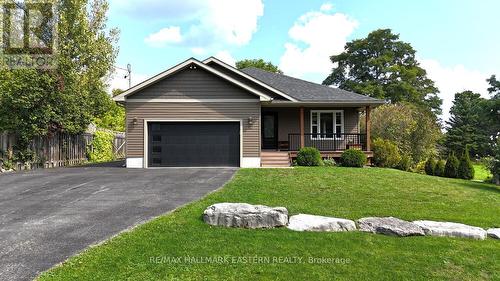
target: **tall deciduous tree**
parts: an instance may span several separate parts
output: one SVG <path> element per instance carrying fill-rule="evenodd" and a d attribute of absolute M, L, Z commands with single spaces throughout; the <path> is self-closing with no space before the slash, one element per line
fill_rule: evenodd
<path fill-rule="evenodd" d="M 331 56 L 331 61 L 335 66 L 329 76 L 324 80 L 323 84 L 336 86 L 343 89 L 374 97 L 388 100 L 394 103 L 399 102 L 409 102 L 430 109 L 436 114 L 440 114 L 442 101 L 437 95 L 438 91 L 432 80 L 428 78 L 425 70 L 421 68 L 415 57 L 415 51 L 410 44 L 399 40 L 399 35 L 392 33 L 390 29 L 380 29 L 372 32 L 365 38 L 351 41 L 346 44 L 344 52 L 338 55 Z"/>
<path fill-rule="evenodd" d="M 262 69 L 270 72 L 282 74 L 283 72 L 276 66 L 270 62 L 267 62 L 262 59 L 247 59 L 236 62 L 236 68 L 241 69 L 249 67 L 253 67 Z"/>
<path fill-rule="evenodd" d="M 125 110 L 123 106 L 118 104 L 114 101 L 111 101 L 111 105 L 104 115 L 99 117 L 95 117 L 94 121 L 97 127 L 121 132 L 125 132 Z M 124 91 L 120 89 L 112 89 L 112 95 L 113 97 L 120 94 Z"/>
<path fill-rule="evenodd" d="M 19 149 L 25 149 L 33 137 L 60 131 L 71 133 L 78 133 L 84 131 L 93 118 L 103 116 L 111 106 L 111 100 L 107 94 L 105 82 L 107 76 L 112 70 L 117 51 L 114 45 L 117 39 L 118 34 L 117 30 L 106 28 L 108 4 L 105 0 L 59 0 L 55 2 L 58 13 L 58 22 L 56 34 L 59 39 L 55 56 L 57 63 L 55 68 L 50 70 L 30 69 L 9 70 L 3 67 L 0 71 L 0 126 L 0 131 L 8 131 L 16 133 L 19 138 Z"/>
<path fill-rule="evenodd" d="M 475 155 L 484 156 L 489 153 L 489 145 L 490 141 L 488 133 L 489 129 L 485 127 L 485 113 L 484 109 L 485 101 L 480 95 L 480 94 L 469 91 L 465 91 L 457 94 L 456 93 L 453 105 L 450 111 L 450 119 L 446 122 L 448 127 L 445 140 L 445 145 L 449 151 L 454 151 L 458 153 L 462 153 L 468 144 L 470 151 L 470 155 L 475 156 Z"/>

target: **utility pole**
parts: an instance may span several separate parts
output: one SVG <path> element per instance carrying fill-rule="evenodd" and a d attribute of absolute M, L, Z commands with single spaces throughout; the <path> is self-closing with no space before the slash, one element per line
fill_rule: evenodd
<path fill-rule="evenodd" d="M 129 85 L 129 90 L 131 87 L 131 72 L 132 72 L 131 68 L 131 64 L 129 64 L 131 63 L 127 64 L 128 79 Z"/>

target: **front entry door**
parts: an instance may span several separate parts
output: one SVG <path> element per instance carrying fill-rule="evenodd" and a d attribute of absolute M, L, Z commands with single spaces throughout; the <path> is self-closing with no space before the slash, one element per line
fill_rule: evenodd
<path fill-rule="evenodd" d="M 277 149 L 278 139 L 278 122 L 277 113 L 262 113 L 262 149 Z"/>

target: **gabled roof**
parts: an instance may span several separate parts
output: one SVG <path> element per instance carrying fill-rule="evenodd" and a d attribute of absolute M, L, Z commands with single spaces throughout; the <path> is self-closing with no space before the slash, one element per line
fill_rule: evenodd
<path fill-rule="evenodd" d="M 264 93 L 254 88 L 231 77 L 221 72 L 216 70 L 205 64 L 193 58 L 187 60 L 165 71 L 154 76 L 127 90 L 121 94 L 113 98 L 116 102 L 124 102 L 127 97 L 136 93 L 142 89 L 147 87 L 150 85 L 160 81 L 175 73 L 188 67 L 198 67 L 216 75 L 223 79 L 228 81 L 260 97 L 260 101 L 270 101 L 273 99 Z"/>
<path fill-rule="evenodd" d="M 251 67 L 240 70 L 243 72 L 266 84 L 283 92 L 301 102 L 311 102 L 318 103 L 322 102 L 327 103 L 354 103 L 379 104 L 385 103 L 384 101 L 363 95 L 347 91 L 340 89 L 314 83 L 281 74 L 269 72 L 258 68 Z"/>
<path fill-rule="evenodd" d="M 214 57 L 209 57 L 202 62 L 206 64 L 213 62 L 223 67 L 233 73 L 238 75 L 259 85 L 265 88 L 270 91 L 291 101 L 296 102 L 297 100 L 286 93 L 279 90 L 247 74 L 233 67 Z"/>

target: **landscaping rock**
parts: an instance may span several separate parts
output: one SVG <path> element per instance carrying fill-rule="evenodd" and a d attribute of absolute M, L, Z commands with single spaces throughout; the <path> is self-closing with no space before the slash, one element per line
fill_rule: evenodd
<path fill-rule="evenodd" d="M 206 224 L 230 227 L 251 228 L 268 228 L 284 226 L 288 223 L 288 212 L 286 208 L 282 207 L 277 207 L 273 208 L 261 205 L 252 205 L 244 203 L 219 203 L 210 206 L 203 212 L 203 219 Z"/>
<path fill-rule="evenodd" d="M 490 238 L 499 239 L 500 239 L 500 228 L 492 228 L 487 230 L 487 234 Z"/>
<path fill-rule="evenodd" d="M 410 236 L 421 236 L 425 235 L 423 229 L 417 225 L 411 222 L 405 221 L 397 218 L 391 217 L 368 217 L 366 218 L 362 218 L 357 221 L 360 230 L 365 232 L 369 232 L 388 235 L 403 237 Z"/>
<path fill-rule="evenodd" d="M 478 239 L 482 240 L 486 238 L 487 234 L 485 230 L 481 228 L 458 223 L 449 222 L 445 222 L 429 221 L 422 220 L 420 221 L 414 221 L 414 223 L 420 226 L 424 231 L 426 235 L 437 236 L 457 237 L 466 238 Z"/>
<path fill-rule="evenodd" d="M 319 216 L 303 214 L 299 214 L 290 217 L 288 226 L 287 227 L 292 230 L 299 231 L 323 231 L 330 232 L 351 231 L 356 230 L 356 226 L 354 222 L 350 220 L 330 217 Z"/>

